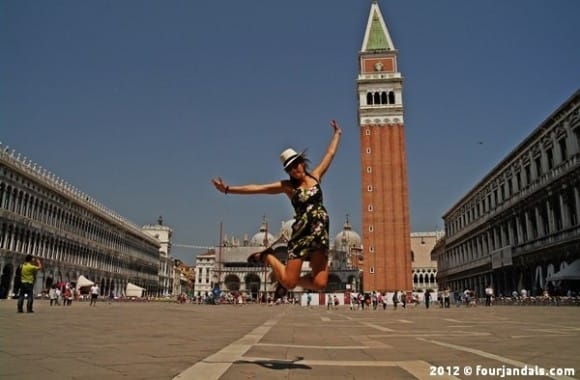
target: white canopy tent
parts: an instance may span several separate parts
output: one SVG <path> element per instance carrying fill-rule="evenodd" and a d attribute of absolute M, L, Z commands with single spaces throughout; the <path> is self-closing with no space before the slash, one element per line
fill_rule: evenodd
<path fill-rule="evenodd" d="M 575 280 L 580 280 L 580 259 L 574 260 L 574 262 L 558 272 L 553 274 L 547 278 L 547 281 Z"/>
<path fill-rule="evenodd" d="M 145 289 L 131 283 L 127 283 L 126 292 L 126 296 L 129 297 L 142 297 L 143 293 Z"/>
<path fill-rule="evenodd" d="M 94 285 L 94 282 L 82 275 L 80 275 L 77 280 L 76 287 L 79 288 L 86 287 Z"/>

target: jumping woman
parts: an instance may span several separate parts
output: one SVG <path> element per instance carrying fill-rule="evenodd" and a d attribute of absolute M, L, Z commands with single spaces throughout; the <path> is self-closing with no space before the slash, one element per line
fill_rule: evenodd
<path fill-rule="evenodd" d="M 299 286 L 305 289 L 321 290 L 325 289 L 328 278 L 329 226 L 329 218 L 326 210 L 323 205 L 323 198 L 320 183 L 322 178 L 330 166 L 338 147 L 342 131 L 336 120 L 331 120 L 330 125 L 333 130 L 333 135 L 324 156 L 319 164 L 310 172 L 308 166 L 309 162 L 304 153 L 298 153 L 292 149 L 286 149 L 280 154 L 280 159 L 289 179 L 266 184 L 228 185 L 220 178 L 211 180 L 217 190 L 225 194 L 286 194 L 290 200 L 295 211 L 295 220 L 292 226 L 292 234 L 287 244 L 288 252 L 288 260 L 286 265 L 276 258 L 271 248 L 248 256 L 248 263 L 261 263 L 271 266 L 278 282 L 276 295 L 281 296 L 288 290 Z M 313 272 L 305 276 L 300 277 L 303 260 L 309 262 Z"/>

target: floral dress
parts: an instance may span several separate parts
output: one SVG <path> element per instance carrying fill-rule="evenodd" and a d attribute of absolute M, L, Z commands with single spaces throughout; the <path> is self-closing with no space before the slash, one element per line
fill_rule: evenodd
<path fill-rule="evenodd" d="M 323 205 L 323 197 L 320 185 L 317 183 L 308 189 L 299 188 L 295 188 L 291 202 L 295 211 L 295 221 L 292 226 L 292 235 L 288 242 L 288 258 L 291 259 L 299 258 L 309 262 L 312 251 L 322 250 L 328 255 L 329 241 L 329 218 L 326 210 Z"/>

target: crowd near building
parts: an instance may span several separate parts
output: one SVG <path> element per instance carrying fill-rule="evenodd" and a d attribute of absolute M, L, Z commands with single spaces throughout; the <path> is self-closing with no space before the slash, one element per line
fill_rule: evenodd
<path fill-rule="evenodd" d="M 484 294 L 484 289 L 491 286 L 496 294 L 508 296 L 515 292 L 536 295 L 546 292 L 553 295 L 566 295 L 574 284 L 566 282 L 566 278 L 562 276 L 555 277 L 580 258 L 580 91 L 577 91 L 534 130 L 448 211 L 443 215 L 446 235 L 435 247 L 433 257 L 438 263 L 438 281 L 440 287 L 449 287 L 456 290 L 472 289 L 481 298 Z M 580 278 L 580 273 L 571 273 L 569 278 Z"/>

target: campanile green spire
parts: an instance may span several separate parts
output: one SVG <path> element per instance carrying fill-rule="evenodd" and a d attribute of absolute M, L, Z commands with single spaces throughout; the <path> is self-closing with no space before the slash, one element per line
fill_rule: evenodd
<path fill-rule="evenodd" d="M 384 51 L 395 50 L 387 27 L 376 0 L 373 0 L 372 2 L 364 38 L 363 45 L 361 51 L 365 52 L 368 51 Z"/>

